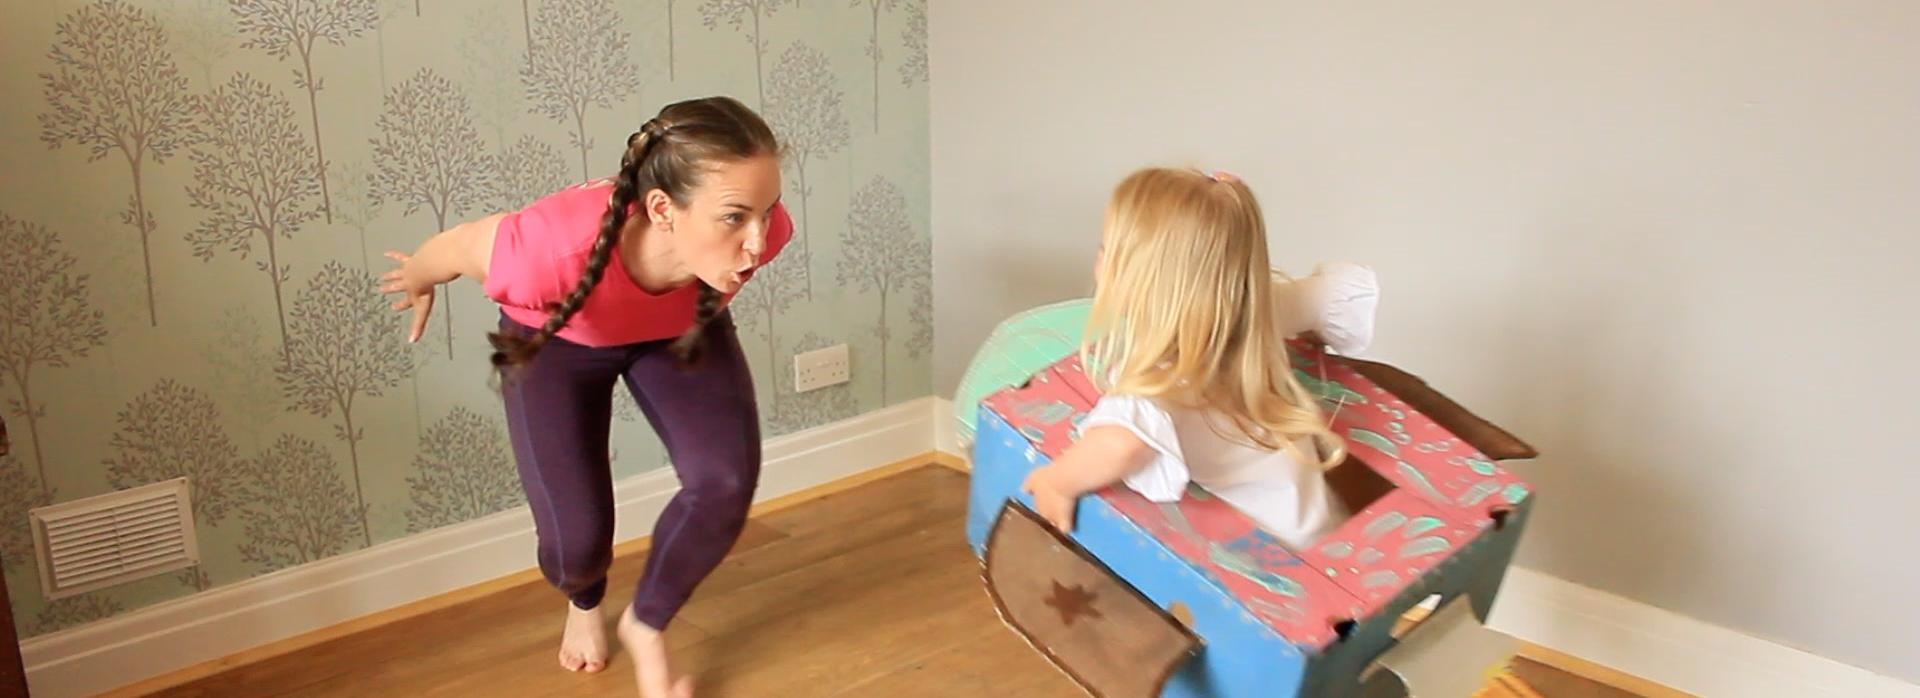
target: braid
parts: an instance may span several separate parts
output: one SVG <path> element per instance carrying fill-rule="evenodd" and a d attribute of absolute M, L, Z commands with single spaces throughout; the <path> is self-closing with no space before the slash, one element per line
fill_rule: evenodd
<path fill-rule="evenodd" d="M 618 172 L 608 208 L 602 217 L 600 230 L 591 249 L 583 275 L 572 291 L 559 303 L 550 304 L 548 320 L 530 337 L 497 332 L 488 335 L 495 350 L 491 361 L 501 371 L 528 363 L 545 342 L 555 335 L 579 309 L 602 277 L 620 233 L 627 221 L 629 209 L 638 197 L 637 178 L 653 145 L 663 139 L 666 130 L 655 120 L 647 123 L 642 130 L 631 135 Z"/>
<path fill-rule="evenodd" d="M 699 288 L 694 325 L 674 341 L 669 347 L 685 366 L 698 361 L 703 354 L 705 347 L 705 329 L 718 314 L 721 306 L 722 294 L 716 289 L 704 282 L 699 282 Z"/>

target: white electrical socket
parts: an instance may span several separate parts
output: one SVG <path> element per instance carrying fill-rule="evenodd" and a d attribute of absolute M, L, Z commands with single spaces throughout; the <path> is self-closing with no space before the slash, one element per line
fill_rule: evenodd
<path fill-rule="evenodd" d="M 794 384 L 796 393 L 802 393 L 830 386 L 848 382 L 850 378 L 849 353 L 847 345 L 842 344 L 794 355 Z"/>

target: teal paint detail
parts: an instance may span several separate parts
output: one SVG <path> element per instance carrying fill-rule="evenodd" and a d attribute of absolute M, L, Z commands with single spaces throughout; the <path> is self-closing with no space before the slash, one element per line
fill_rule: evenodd
<path fill-rule="evenodd" d="M 1399 472 L 1419 488 L 1437 501 L 1444 501 L 1445 497 L 1433 485 L 1422 472 L 1410 464 L 1403 461 L 1398 461 L 1395 466 Z"/>
<path fill-rule="evenodd" d="M 1209 558 L 1224 568 L 1260 585 L 1268 590 L 1290 597 L 1298 597 L 1304 593 L 1304 586 L 1289 578 L 1262 569 L 1251 556 L 1232 551 L 1219 544 L 1209 544 Z"/>
<path fill-rule="evenodd" d="M 1414 518 L 1407 526 L 1403 534 L 1409 538 L 1423 534 L 1440 527 L 1444 526 L 1444 521 L 1438 517 L 1428 516 Z"/>
<path fill-rule="evenodd" d="M 1399 527 L 1408 521 L 1408 517 L 1403 513 L 1396 511 L 1389 511 L 1368 523 L 1362 533 L 1368 538 L 1377 538 Z"/>
<path fill-rule="evenodd" d="M 1364 395 L 1335 380 L 1322 380 L 1308 373 L 1297 366 L 1293 371 L 1297 380 L 1312 393 L 1329 402 L 1366 403 L 1367 399 Z"/>
<path fill-rule="evenodd" d="M 1458 501 L 1465 506 L 1475 506 L 1496 492 L 1500 491 L 1501 487 L 1496 480 L 1483 480 L 1462 494 Z"/>
<path fill-rule="evenodd" d="M 1529 491 L 1526 486 L 1518 483 L 1514 483 L 1507 486 L 1503 492 L 1503 498 L 1510 503 L 1514 504 L 1518 504 L 1527 498 Z"/>
<path fill-rule="evenodd" d="M 1376 432 L 1360 428 L 1351 428 L 1348 433 L 1348 437 L 1352 440 L 1375 448 L 1397 459 L 1400 455 L 1398 446 L 1395 442 Z"/>
<path fill-rule="evenodd" d="M 1451 543 L 1441 536 L 1428 536 L 1411 542 L 1401 548 L 1398 555 L 1402 558 L 1415 558 L 1443 551 L 1451 547 Z"/>
<path fill-rule="evenodd" d="M 1362 587 L 1369 588 L 1390 585 L 1400 581 L 1400 575 L 1396 572 L 1392 570 L 1381 570 L 1365 574 L 1361 580 Z"/>

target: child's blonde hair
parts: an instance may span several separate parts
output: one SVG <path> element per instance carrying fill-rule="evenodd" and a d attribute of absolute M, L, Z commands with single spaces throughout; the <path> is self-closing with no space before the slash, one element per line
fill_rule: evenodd
<path fill-rule="evenodd" d="M 1096 272 L 1097 285 L 1082 353 L 1091 375 L 1104 392 L 1162 399 L 1184 407 L 1208 409 L 1227 417 L 1242 436 L 1266 449 L 1293 449 L 1296 438 L 1309 438 L 1319 453 L 1299 455 L 1328 469 L 1345 460 L 1346 445 L 1329 427 L 1316 399 L 1295 379 L 1277 322 L 1273 288 L 1276 274 L 1270 264 L 1262 213 L 1251 191 L 1236 177 L 1182 169 L 1150 168 L 1135 172 L 1117 186 L 1105 213 L 1102 252 Z"/>

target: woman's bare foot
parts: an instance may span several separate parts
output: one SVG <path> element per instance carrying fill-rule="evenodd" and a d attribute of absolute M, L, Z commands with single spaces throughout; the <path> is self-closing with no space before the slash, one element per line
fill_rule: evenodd
<path fill-rule="evenodd" d="M 634 664 L 640 697 L 645 698 L 692 698 L 692 681 L 690 676 L 673 677 L 669 661 L 666 642 L 662 633 L 638 621 L 629 607 L 621 616 L 617 626 L 617 633 Z"/>
<path fill-rule="evenodd" d="M 586 611 L 568 603 L 569 610 L 559 655 L 559 663 L 569 671 L 593 673 L 603 670 L 607 664 L 609 653 L 609 645 L 603 615 L 598 607 Z"/>

